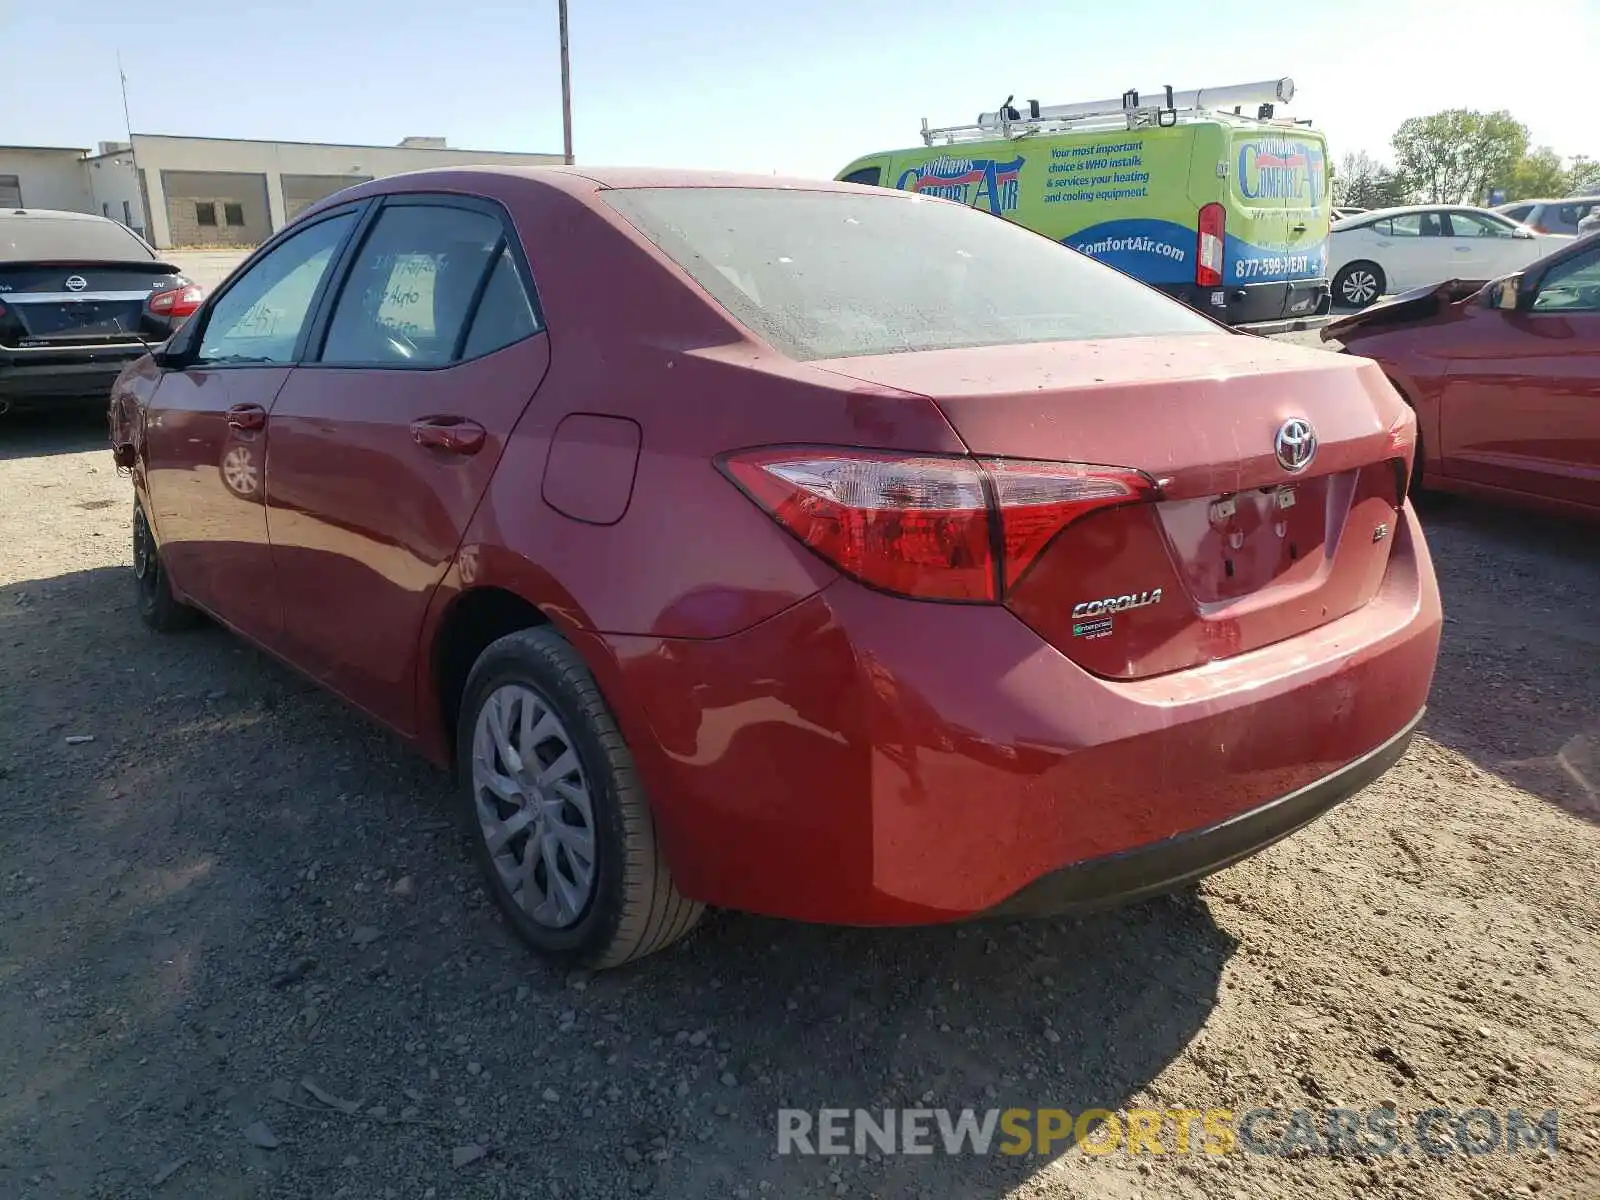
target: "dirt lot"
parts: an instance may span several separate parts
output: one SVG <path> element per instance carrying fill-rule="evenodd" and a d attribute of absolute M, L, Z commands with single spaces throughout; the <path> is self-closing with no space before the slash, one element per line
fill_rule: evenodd
<path fill-rule="evenodd" d="M 1600 562 L 1594 530 L 1458 503 L 1424 508 L 1450 622 L 1424 736 L 1381 782 L 1303 834 L 1175 899 L 1093 919 L 901 932 L 845 931 L 718 914 L 685 945 L 622 973 L 563 977 L 526 956 L 482 895 L 442 777 L 297 677 L 215 628 L 163 639 L 138 625 L 129 570 L 130 485 L 114 471 L 95 417 L 0 425 L 0 1000 L 0 1197 L 730 1197 L 763 1196 L 1241 1198 L 1600 1196 Z M 1386 1101 L 1409 1118 L 1427 1107 L 1560 1110 L 1560 1152 L 1431 1157 L 1096 1156 L 778 1159 L 775 1109 L 896 1105 L 1209 1108 L 1375 1106 Z M 317 1099 L 306 1078 L 354 1112 Z"/>

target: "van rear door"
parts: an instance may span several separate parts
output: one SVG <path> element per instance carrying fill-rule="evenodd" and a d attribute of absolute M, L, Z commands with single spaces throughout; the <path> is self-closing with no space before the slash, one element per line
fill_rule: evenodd
<path fill-rule="evenodd" d="M 1325 143 L 1320 133 L 1304 129 L 1266 126 L 1234 128 L 1229 139 L 1227 222 L 1224 277 L 1228 289 L 1247 288 L 1250 297 L 1248 321 L 1311 315 L 1325 289 L 1330 196 Z"/>

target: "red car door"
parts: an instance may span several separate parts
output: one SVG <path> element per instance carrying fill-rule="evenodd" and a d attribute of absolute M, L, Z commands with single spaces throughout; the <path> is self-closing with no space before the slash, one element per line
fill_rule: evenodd
<path fill-rule="evenodd" d="M 355 226 L 356 215 L 348 210 L 311 225 L 274 245 L 236 276 L 197 319 L 202 323 L 185 363 L 164 373 L 146 411 L 145 456 L 153 525 L 173 584 L 196 604 L 256 640 L 274 646 L 282 625 L 268 539 L 263 485 L 268 414 L 290 371 L 313 307 L 340 246 Z"/>
<path fill-rule="evenodd" d="M 1536 285 L 1530 306 L 1516 311 L 1486 308 L 1473 311 L 1481 333 L 1461 340 L 1449 365 L 1440 408 L 1440 432 L 1445 474 L 1478 484 L 1600 509 L 1600 245 L 1550 267 Z"/>
<path fill-rule="evenodd" d="M 285 645 L 290 658 L 355 703 L 405 733 L 414 732 L 415 651 L 428 601 L 456 551 L 510 433 L 546 371 L 548 352 L 526 267 L 509 221 L 495 204 L 456 197 L 395 196 L 371 215 L 334 295 L 324 302 L 305 362 L 290 375 L 273 407 L 267 465 L 267 521 L 283 604 Z"/>

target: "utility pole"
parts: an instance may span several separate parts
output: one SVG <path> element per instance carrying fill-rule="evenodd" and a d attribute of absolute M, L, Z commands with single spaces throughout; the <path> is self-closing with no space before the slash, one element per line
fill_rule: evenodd
<path fill-rule="evenodd" d="M 571 89 L 567 0 L 558 0 L 562 97 L 562 108 L 565 164 L 570 165 L 574 164 L 571 103 Z"/>
<path fill-rule="evenodd" d="M 125 131 L 128 135 L 131 145 L 131 118 L 129 112 L 129 107 L 127 91 L 127 82 L 119 50 L 117 54 L 117 62 L 121 87 L 122 102 L 124 110 L 125 124 Z"/>

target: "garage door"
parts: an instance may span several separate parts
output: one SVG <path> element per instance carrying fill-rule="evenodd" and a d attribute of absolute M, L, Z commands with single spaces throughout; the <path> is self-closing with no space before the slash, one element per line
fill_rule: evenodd
<path fill-rule="evenodd" d="M 370 181 L 371 177 L 362 175 L 294 175 L 286 174 L 281 176 L 285 202 L 286 219 L 292 220 L 307 207 L 345 188 Z"/>
<path fill-rule="evenodd" d="M 265 241 L 271 234 L 265 175 L 256 173 L 162 171 L 162 186 L 166 194 L 171 243 L 174 247 L 250 247 Z"/>

